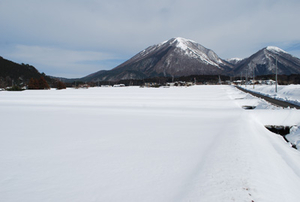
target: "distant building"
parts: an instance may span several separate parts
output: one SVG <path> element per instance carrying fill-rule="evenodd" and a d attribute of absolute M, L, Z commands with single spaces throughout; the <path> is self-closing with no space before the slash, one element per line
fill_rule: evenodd
<path fill-rule="evenodd" d="M 81 84 L 80 86 L 79 84 L 77 88 L 81 88 L 88 89 L 90 86 L 87 84 Z"/>
<path fill-rule="evenodd" d="M 116 84 L 114 85 L 112 86 L 114 87 L 125 87 L 125 84 Z"/>

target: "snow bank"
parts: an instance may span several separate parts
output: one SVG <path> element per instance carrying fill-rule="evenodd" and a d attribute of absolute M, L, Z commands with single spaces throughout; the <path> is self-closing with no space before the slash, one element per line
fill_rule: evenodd
<path fill-rule="evenodd" d="M 298 201 L 300 197 L 300 153 L 289 146 L 284 140 L 265 129 L 261 121 L 263 116 L 258 112 L 264 111 L 265 117 L 281 116 L 281 112 L 289 112 L 294 122 L 299 125 L 299 114 L 297 110 L 269 110 L 263 107 L 250 111 L 242 109 L 241 105 L 256 102 L 257 106 L 267 106 L 230 86 L 195 86 L 188 88 L 92 88 L 85 90 L 79 90 L 4 92 L 0 92 L 0 121 L 1 125 L 0 142 L 0 201 L 10 202 L 15 201 L 31 202 L 50 201 L 70 201 L 74 202 L 91 201 L 234 201 Z"/>
<path fill-rule="evenodd" d="M 300 150 L 300 126 L 293 126 L 291 129 L 291 130 L 290 134 L 286 135 L 287 140 L 294 145 L 295 145 L 298 150 Z"/>
<path fill-rule="evenodd" d="M 243 88 L 266 95 L 270 97 L 285 101 L 295 104 L 300 105 L 300 85 L 278 85 L 277 90 L 277 94 L 275 91 L 275 85 L 255 85 L 255 87 L 253 90 L 253 86 L 249 85 L 247 87 L 243 86 Z"/>

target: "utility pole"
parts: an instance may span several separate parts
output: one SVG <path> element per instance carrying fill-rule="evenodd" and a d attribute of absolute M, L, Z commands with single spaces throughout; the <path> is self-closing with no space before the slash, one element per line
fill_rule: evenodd
<path fill-rule="evenodd" d="M 255 66 L 253 64 L 253 90 L 255 87 Z"/>
<path fill-rule="evenodd" d="M 278 82 L 277 73 L 278 70 L 276 69 L 278 68 L 277 65 L 277 56 L 276 58 L 276 64 L 275 77 L 275 81 L 276 79 L 275 84 L 275 91 L 277 94 L 277 86 Z"/>
<path fill-rule="evenodd" d="M 248 68 L 246 71 L 245 85 L 245 87 L 247 87 L 248 75 Z"/>
<path fill-rule="evenodd" d="M 242 87 L 242 71 L 240 74 L 241 85 Z"/>

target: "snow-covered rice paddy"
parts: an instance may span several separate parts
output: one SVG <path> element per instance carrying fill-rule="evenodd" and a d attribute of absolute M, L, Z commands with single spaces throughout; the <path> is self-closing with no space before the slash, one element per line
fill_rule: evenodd
<path fill-rule="evenodd" d="M 132 201 L 166 202 L 183 201 L 243 201 L 247 202 L 280 201 L 300 201 L 300 153 L 278 136 L 265 129 L 264 125 L 269 124 L 300 125 L 300 113 L 296 110 L 285 110 L 272 107 L 267 103 L 241 92 L 230 86 L 195 86 L 187 88 L 140 88 L 136 87 L 112 88 L 69 89 L 60 91 L 54 90 L 42 91 L 0 92 L 0 201 L 11 202 L 36 202 L 47 201 L 51 202 Z M 258 108 L 254 110 L 244 110 L 241 105 L 254 105 Z"/>

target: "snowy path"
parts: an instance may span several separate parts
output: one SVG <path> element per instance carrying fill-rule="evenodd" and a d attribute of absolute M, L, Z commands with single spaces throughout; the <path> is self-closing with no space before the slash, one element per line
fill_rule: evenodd
<path fill-rule="evenodd" d="M 271 110 L 253 112 L 241 109 L 239 98 L 244 94 L 229 86 L 197 86 L 189 88 L 162 88 L 158 89 L 126 88 L 98 88 L 85 90 L 47 91 L 26 91 L 18 93 L 0 92 L 0 122 L 1 126 L 0 141 L 0 201 L 26 201 L 30 202 L 51 201 L 87 201 L 224 201 L 300 201 L 300 153 L 290 148 L 281 137 L 274 135 L 265 129 L 262 122 L 262 117 L 281 116 L 280 111 L 273 115 Z M 292 113 L 295 121 L 299 124 L 299 112 L 290 110 L 282 113 Z"/>

